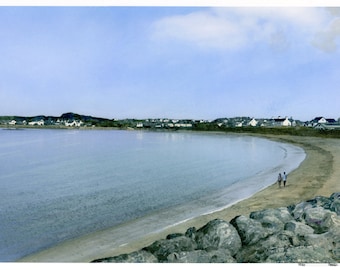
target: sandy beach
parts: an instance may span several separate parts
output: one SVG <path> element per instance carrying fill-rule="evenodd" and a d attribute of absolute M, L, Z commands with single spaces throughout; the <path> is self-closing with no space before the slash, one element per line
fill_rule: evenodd
<path fill-rule="evenodd" d="M 300 167 L 288 175 L 287 186 L 279 188 L 277 183 L 257 193 L 251 197 L 235 204 L 223 210 L 208 215 L 204 215 L 155 233 L 147 235 L 134 241 L 118 246 L 112 246 L 112 241 L 116 236 L 117 228 L 114 228 L 101 231 L 62 243 L 54 247 L 21 259 L 20 262 L 89 262 L 95 259 L 112 256 L 135 251 L 150 244 L 156 240 L 164 238 L 171 233 L 183 233 L 190 227 L 194 227 L 198 228 L 204 225 L 210 220 L 217 218 L 223 219 L 229 221 L 236 216 L 241 215 L 248 215 L 250 212 L 266 208 L 275 208 L 292 204 L 312 198 L 317 195 L 329 196 L 334 192 L 340 191 L 340 140 L 310 137 L 286 136 L 274 136 L 266 135 L 265 137 L 270 139 L 289 143 L 297 145 L 303 148 L 307 155 L 305 160 L 301 163 Z M 119 235 L 119 237 L 124 237 L 124 235 Z"/>

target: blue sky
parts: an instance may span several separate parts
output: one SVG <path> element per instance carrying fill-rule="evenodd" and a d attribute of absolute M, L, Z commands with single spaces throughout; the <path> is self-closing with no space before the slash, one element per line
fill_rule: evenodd
<path fill-rule="evenodd" d="M 340 48 L 340 8 L 292 7 L 240 7 L 121 7 L 117 6 L 105 7 L 12 7 L 0 6 L 0 115 L 60 115 L 65 112 L 72 112 L 110 118 L 154 118 L 159 117 L 178 118 L 213 119 L 221 117 L 247 116 L 259 118 L 286 116 L 301 120 L 310 120 L 317 116 L 337 119 L 340 115 Z"/>

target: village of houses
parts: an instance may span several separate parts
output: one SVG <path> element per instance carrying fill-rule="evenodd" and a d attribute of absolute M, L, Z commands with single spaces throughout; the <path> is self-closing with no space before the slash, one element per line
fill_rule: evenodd
<path fill-rule="evenodd" d="M 137 120 L 133 119 L 115 120 L 116 119 L 111 120 L 102 118 L 97 118 L 89 116 L 84 116 L 68 113 L 58 117 L 52 117 L 40 116 L 28 118 L 29 117 L 12 117 L 12 119 L 4 119 L 4 117 L 0 118 L 0 124 L 7 127 L 26 126 L 36 127 L 49 126 L 62 127 L 69 128 L 114 126 L 138 129 L 146 129 L 150 128 L 157 129 L 191 129 L 200 124 L 204 124 L 215 125 L 221 128 L 226 127 L 234 127 L 238 128 L 245 127 L 295 127 L 302 126 L 325 130 L 331 130 L 340 129 L 340 118 L 336 120 L 332 118 L 318 117 L 306 122 L 295 120 L 291 117 L 273 117 L 269 119 L 259 119 L 248 117 L 219 118 L 212 121 L 204 120 L 181 120 L 164 118 Z"/>

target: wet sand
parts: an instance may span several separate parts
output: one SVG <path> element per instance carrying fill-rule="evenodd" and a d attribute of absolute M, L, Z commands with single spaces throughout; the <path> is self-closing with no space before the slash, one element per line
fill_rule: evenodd
<path fill-rule="evenodd" d="M 306 158 L 297 169 L 289 174 L 286 187 L 279 188 L 277 183 L 257 193 L 251 197 L 235 204 L 223 210 L 210 214 L 197 217 L 193 219 L 158 232 L 146 235 L 143 237 L 120 246 L 113 246 L 112 241 L 119 237 L 123 239 L 131 239 L 132 235 L 119 235 L 115 234 L 119 228 L 114 228 L 96 232 L 86 236 L 71 240 L 51 248 L 24 258 L 19 261 L 24 262 L 89 262 L 95 259 L 113 256 L 138 250 L 148 245 L 157 240 L 164 238 L 171 233 L 184 233 L 189 227 L 193 227 L 199 228 L 211 220 L 217 218 L 223 219 L 229 221 L 236 216 L 241 215 L 248 215 L 250 212 L 267 208 L 275 208 L 292 204 L 315 197 L 316 195 L 329 196 L 334 192 L 340 192 L 340 139 L 330 139 L 309 137 L 287 136 L 274 136 L 266 135 L 265 137 L 270 139 L 294 144 L 303 148 L 307 154 Z"/>

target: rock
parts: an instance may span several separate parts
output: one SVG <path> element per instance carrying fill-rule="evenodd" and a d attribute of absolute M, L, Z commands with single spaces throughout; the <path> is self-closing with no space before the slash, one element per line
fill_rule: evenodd
<path fill-rule="evenodd" d="M 191 251 L 195 250 L 197 246 L 195 242 L 191 239 L 185 236 L 179 236 L 172 239 L 164 240 L 166 239 L 160 240 L 159 240 L 155 242 L 149 246 L 144 248 L 143 250 L 145 250 L 151 253 L 155 256 L 156 256 L 159 262 L 161 262 L 166 261 L 169 254 L 174 253 L 178 253 L 182 251 Z"/>
<path fill-rule="evenodd" d="M 175 233 L 167 235 L 166 239 L 171 240 L 169 239 L 173 239 L 177 237 L 183 236 L 183 234 L 179 233 Z"/>
<path fill-rule="evenodd" d="M 204 226 L 197 231 L 196 236 L 197 248 L 204 250 L 210 250 L 225 249 L 229 250 L 232 256 L 236 254 L 241 247 L 241 240 L 236 230 L 232 225 L 225 221 L 220 219 L 216 219 L 209 222 Z"/>
<path fill-rule="evenodd" d="M 167 262 L 172 263 L 235 263 L 236 261 L 230 254 L 228 250 L 220 249 L 218 250 L 212 250 L 208 252 L 204 250 L 198 250 L 186 252 L 180 252 L 179 254 L 175 253 L 170 254 L 167 259 L 168 259 Z"/>
<path fill-rule="evenodd" d="M 243 246 L 241 250 L 235 255 L 237 262 L 248 263 L 257 263 L 266 261 L 269 256 L 278 252 L 282 252 L 286 249 L 294 246 L 300 243 L 297 238 L 292 232 L 288 231 L 282 231 L 282 232 L 269 236 L 265 239 L 258 241 L 255 245 Z"/>
<path fill-rule="evenodd" d="M 236 217 L 230 221 L 230 222 L 236 229 L 238 233 L 239 234 L 243 245 L 251 245 L 268 236 L 268 231 L 264 229 L 259 221 L 252 219 L 246 217 L 241 215 L 241 216 Z"/>
<path fill-rule="evenodd" d="M 257 220 L 260 220 L 268 216 L 271 217 L 275 217 L 283 223 L 285 223 L 293 219 L 293 218 L 287 207 L 279 207 L 281 208 L 273 209 L 267 209 L 259 211 L 253 212 L 250 214 L 250 218 Z"/>
<path fill-rule="evenodd" d="M 303 239 L 304 241 L 304 245 L 307 246 L 311 246 L 316 248 L 320 248 L 326 251 L 331 252 L 332 248 L 332 241 L 327 233 L 323 233 L 325 234 L 312 234 L 304 235 Z"/>
<path fill-rule="evenodd" d="M 263 228 L 265 228 L 269 234 L 271 234 L 279 232 L 283 230 L 284 230 L 284 224 L 289 221 L 293 220 L 292 216 L 286 207 L 280 207 L 282 208 L 274 209 L 268 209 L 260 211 L 253 212 L 250 214 L 250 218 L 254 219 L 260 222 Z"/>
<path fill-rule="evenodd" d="M 319 234 L 328 231 L 330 227 L 334 225 L 334 220 L 336 219 L 337 215 L 334 213 L 319 206 L 318 206 L 314 208 L 309 208 L 305 210 L 303 216 L 305 223 L 314 229 L 315 233 Z"/>
<path fill-rule="evenodd" d="M 280 252 L 276 252 L 270 255 L 264 262 L 271 263 L 335 263 L 336 261 L 331 258 L 328 253 L 324 250 L 319 248 L 309 247 L 292 247 L 284 250 Z"/>
<path fill-rule="evenodd" d="M 330 198 L 330 199 L 332 202 L 330 206 L 330 210 L 334 212 L 339 216 L 340 216 L 340 192 L 336 193 L 333 193 Z"/>
<path fill-rule="evenodd" d="M 92 262 L 105 262 L 124 263 L 157 263 L 158 261 L 156 257 L 152 254 L 151 253 L 144 250 L 140 250 L 140 251 L 133 252 L 129 254 L 123 254 L 118 256 L 105 258 L 103 259 L 99 259 Z"/>
<path fill-rule="evenodd" d="M 287 230 L 291 231 L 295 234 L 299 236 L 304 236 L 309 234 L 313 234 L 314 230 L 313 228 L 307 225 L 300 222 L 294 221 L 290 221 L 285 224 L 284 229 Z"/>
<path fill-rule="evenodd" d="M 127 254 L 97 260 L 93 262 L 126 262 L 133 263 L 137 262 L 204 263 L 261 263 L 265 262 L 272 263 L 282 262 L 287 263 L 335 263 L 340 261 L 340 218 L 339 214 L 340 204 L 340 192 L 331 194 L 330 199 L 319 195 L 313 199 L 290 206 L 253 212 L 248 217 L 240 215 L 234 218 L 229 223 L 220 219 L 212 220 L 198 230 L 194 227 L 188 228 L 185 234 L 177 233 L 169 234 L 166 238 L 155 242 L 141 250 Z"/>
<path fill-rule="evenodd" d="M 302 221 L 303 219 L 303 215 L 306 209 L 312 208 L 312 203 L 302 202 L 294 206 L 290 206 L 289 209 L 293 209 L 291 210 L 291 214 L 296 221 Z"/>
<path fill-rule="evenodd" d="M 196 233 L 197 231 L 195 227 L 191 227 L 188 229 L 187 230 L 185 234 L 186 237 L 193 239 L 195 239 Z"/>
<path fill-rule="evenodd" d="M 340 200 L 340 192 L 337 192 L 333 193 L 330 197 L 330 199 L 331 201 Z"/>
<path fill-rule="evenodd" d="M 332 255 L 335 260 L 340 261 L 340 217 L 338 216 L 332 216 L 333 226 L 331 227 L 330 228 L 328 232 L 323 235 L 326 236 L 328 240 L 332 245 Z"/>
<path fill-rule="evenodd" d="M 276 217 L 274 216 L 268 216 L 270 215 L 263 217 L 260 221 L 262 226 L 266 229 L 269 234 L 272 234 L 277 233 L 284 230 L 284 223 Z"/>
<path fill-rule="evenodd" d="M 329 209 L 332 201 L 331 199 L 323 196 L 318 196 L 310 200 L 307 200 L 306 202 L 311 204 L 313 208 L 316 207 L 321 207 L 325 209 Z"/>

